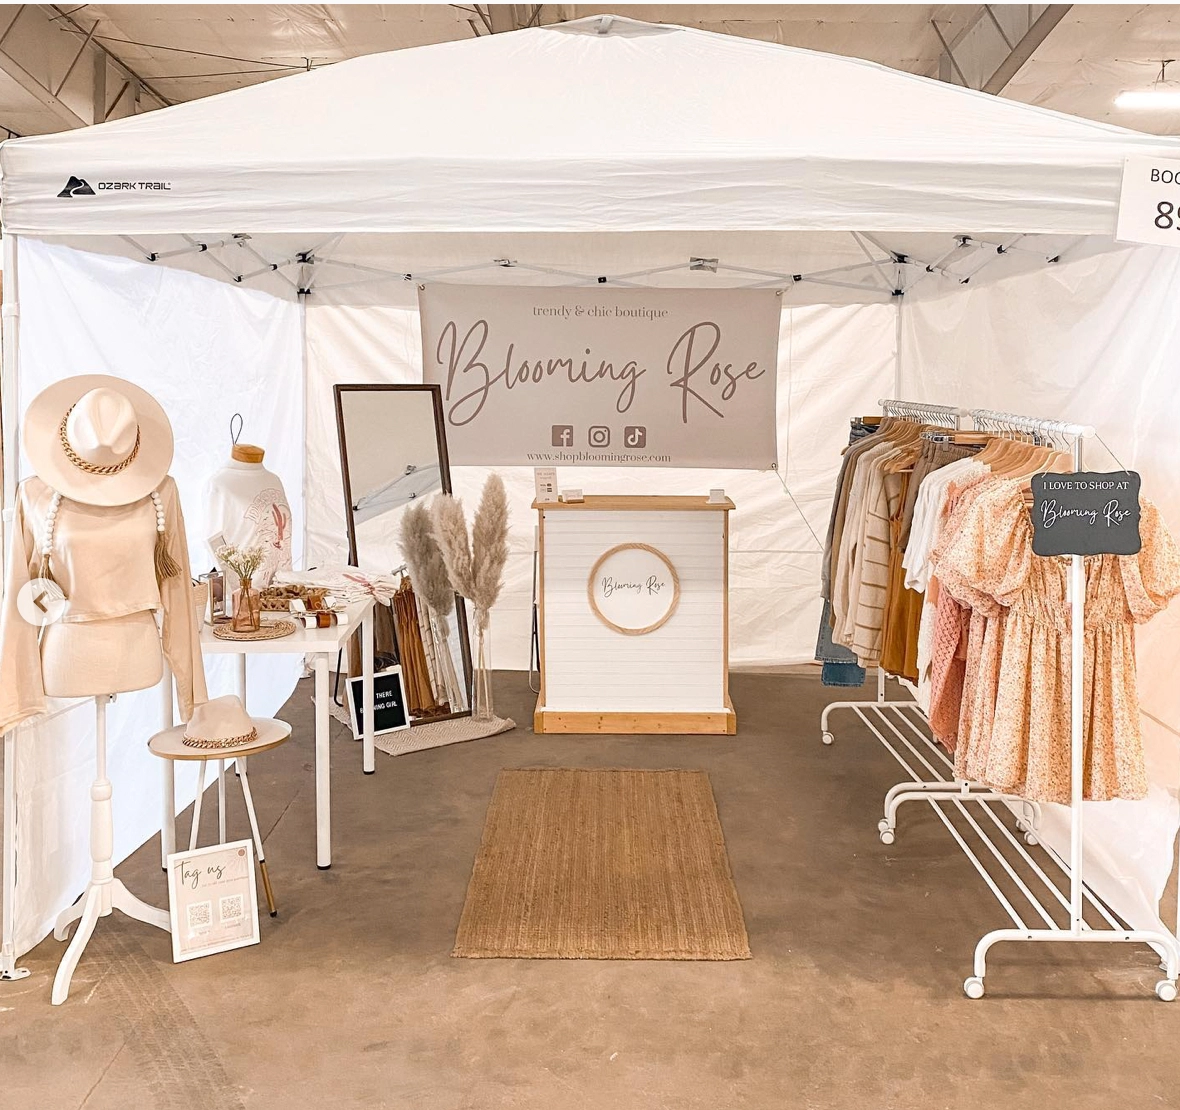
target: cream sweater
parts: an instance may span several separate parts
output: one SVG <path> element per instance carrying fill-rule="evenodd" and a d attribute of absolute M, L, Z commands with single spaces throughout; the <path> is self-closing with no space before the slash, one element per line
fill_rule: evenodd
<path fill-rule="evenodd" d="M 207 700 L 199 631 L 193 606 L 187 542 L 176 483 L 167 475 L 158 488 L 165 515 L 168 550 L 182 571 L 158 586 L 154 568 L 155 510 L 150 496 L 127 506 L 110 508 L 85 505 L 63 498 L 58 512 L 51 558 L 52 575 L 65 592 L 67 602 L 63 622 L 81 623 L 115 618 L 149 610 L 163 610 L 162 648 L 174 674 L 181 717 L 187 722 L 195 703 Z M 46 710 L 37 628 L 22 619 L 15 600 L 21 587 L 39 574 L 46 518 L 54 493 L 41 479 L 32 476 L 19 486 L 0 627 L 0 733 Z"/>

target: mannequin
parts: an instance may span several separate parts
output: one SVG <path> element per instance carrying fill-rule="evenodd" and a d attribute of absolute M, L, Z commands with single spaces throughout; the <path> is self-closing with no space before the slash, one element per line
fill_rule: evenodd
<path fill-rule="evenodd" d="M 207 492 L 207 501 L 214 535 L 221 534 L 226 542 L 240 548 L 263 547 L 264 559 L 254 578 L 255 587 L 261 588 L 270 585 L 277 571 L 291 569 L 292 513 L 281 479 L 263 466 L 264 449 L 256 445 L 240 443 L 232 443 L 230 462 L 211 477 Z M 237 578 L 225 567 L 220 567 L 229 579 L 228 588 L 237 588 Z"/>
<path fill-rule="evenodd" d="M 22 443 L 36 474 L 19 484 L 0 630 L 0 732 L 45 711 L 47 697 L 94 697 L 96 717 L 96 777 L 91 788 L 91 881 L 79 902 L 59 916 L 54 935 L 63 940 L 69 925 L 81 917 L 80 926 L 59 967 L 51 996 L 55 1005 L 65 1001 L 72 974 L 97 921 L 115 909 L 168 931 L 168 912 L 145 905 L 113 877 L 112 786 L 106 776 L 106 707 L 117 693 L 147 688 L 161 681 L 165 655 L 174 672 L 180 716 L 187 722 L 195 705 L 207 699 L 198 631 L 192 601 L 186 538 L 176 485 L 167 473 L 173 451 L 172 429 L 161 407 L 146 391 L 116 377 L 89 375 L 59 381 L 34 398 L 24 417 Z"/>
<path fill-rule="evenodd" d="M 180 714 L 187 721 L 194 703 L 206 700 L 201 651 L 192 607 L 186 537 L 176 484 L 166 473 L 172 458 L 172 430 L 162 409 L 146 392 L 118 378 L 94 375 L 64 379 L 44 391 L 31 402 L 24 420 L 23 444 L 37 475 L 21 482 L 18 492 L 0 635 L 0 732 L 46 710 L 46 698 L 99 696 L 148 688 L 161 680 L 165 653 L 175 673 Z M 66 597 L 61 619 L 39 626 L 21 618 L 18 600 L 33 580 L 53 582 Z"/>

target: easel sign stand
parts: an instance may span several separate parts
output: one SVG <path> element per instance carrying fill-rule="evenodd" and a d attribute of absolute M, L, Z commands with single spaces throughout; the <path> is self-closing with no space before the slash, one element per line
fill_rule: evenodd
<path fill-rule="evenodd" d="M 96 711 L 96 776 L 91 787 L 91 817 L 90 848 L 93 874 L 86 890 L 76 903 L 60 914 L 54 928 L 55 939 L 65 940 L 70 925 L 75 921 L 81 922 L 61 961 L 53 983 L 51 1002 L 60 1006 L 68 996 L 73 973 L 100 917 L 110 916 L 115 909 L 132 918 L 170 932 L 169 912 L 149 906 L 130 893 L 121 881 L 113 876 L 113 840 L 112 787 L 107 775 L 106 724 L 107 707 L 116 695 L 100 695 L 94 699 Z"/>

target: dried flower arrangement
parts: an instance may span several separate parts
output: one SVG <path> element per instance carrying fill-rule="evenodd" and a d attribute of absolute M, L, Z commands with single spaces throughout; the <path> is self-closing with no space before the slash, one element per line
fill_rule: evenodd
<path fill-rule="evenodd" d="M 508 508 L 506 493 L 502 479 L 493 473 L 486 481 L 469 536 L 461 502 L 448 494 L 438 495 L 431 504 L 434 532 L 449 578 L 455 590 L 472 602 L 477 636 L 473 715 L 479 720 L 493 717 L 490 674 L 486 643 L 491 608 L 499 597 L 503 582 L 503 571 L 507 560 Z"/>
<path fill-rule="evenodd" d="M 236 545 L 228 544 L 219 547 L 216 552 L 217 559 L 232 570 L 243 581 L 250 581 L 264 559 L 264 553 L 261 547 L 240 548 Z"/>

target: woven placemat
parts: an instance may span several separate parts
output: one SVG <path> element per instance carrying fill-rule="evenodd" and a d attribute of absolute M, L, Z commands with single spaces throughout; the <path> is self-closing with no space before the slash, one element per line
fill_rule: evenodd
<path fill-rule="evenodd" d="M 412 728 L 376 735 L 375 748 L 393 757 L 494 736 L 514 729 L 516 725 L 512 719 L 495 717 L 486 721 L 478 721 L 470 716 L 417 725 Z M 348 708 L 331 700 L 329 708 L 330 716 L 351 729 L 352 723 Z"/>
<path fill-rule="evenodd" d="M 261 641 L 277 639 L 290 635 L 295 632 L 297 627 L 294 621 L 287 620 L 264 622 L 258 630 L 249 632 L 235 631 L 229 623 L 215 624 L 212 629 L 214 636 L 223 640 L 238 641 Z"/>
<path fill-rule="evenodd" d="M 471 717 L 463 717 L 417 725 L 409 729 L 378 735 L 375 739 L 375 748 L 387 754 L 395 756 L 491 737 L 514 729 L 516 724 L 512 719 L 494 717 L 489 720 L 478 721 Z"/>
<path fill-rule="evenodd" d="M 459 924 L 453 956 L 472 958 L 568 958 L 736 961 L 750 958 L 749 943 L 709 779 L 704 771 L 664 770 L 530 769 L 499 772 Z"/>

